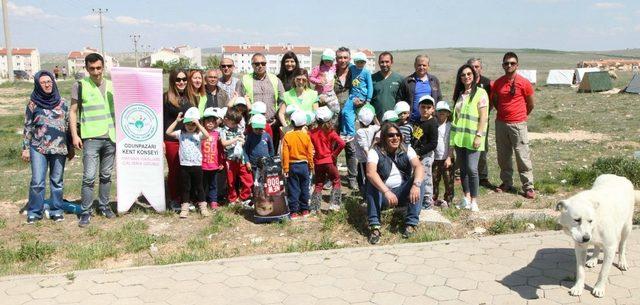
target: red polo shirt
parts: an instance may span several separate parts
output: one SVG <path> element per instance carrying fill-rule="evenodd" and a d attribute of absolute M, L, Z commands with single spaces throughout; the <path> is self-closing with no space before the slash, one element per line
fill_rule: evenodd
<path fill-rule="evenodd" d="M 506 75 L 501 77 L 495 81 L 491 89 L 497 112 L 497 120 L 507 123 L 518 123 L 527 121 L 527 110 L 525 97 L 529 96 L 533 96 L 534 92 L 533 87 L 529 81 L 516 73 L 514 84 Z M 512 95 L 510 91 L 513 83 L 515 86 L 515 93 Z"/>

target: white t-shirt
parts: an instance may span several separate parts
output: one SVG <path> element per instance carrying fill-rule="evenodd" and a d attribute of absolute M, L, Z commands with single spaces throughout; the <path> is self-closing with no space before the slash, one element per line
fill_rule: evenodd
<path fill-rule="evenodd" d="M 173 133 L 179 141 L 179 158 L 181 166 L 201 166 L 202 162 L 201 143 L 202 135 L 199 131 L 195 133 L 185 132 L 184 133 L 180 130 L 178 130 Z"/>
<path fill-rule="evenodd" d="M 366 152 L 368 152 L 371 146 L 374 141 L 374 137 L 377 132 L 380 128 L 380 126 L 373 124 L 366 126 L 368 127 L 357 129 L 355 138 L 356 142 L 356 157 L 358 161 L 363 163 L 367 162 L 367 156 Z"/>
<path fill-rule="evenodd" d="M 392 161 L 392 168 L 390 172 L 389 177 L 384 182 L 387 187 L 391 189 L 398 187 L 402 184 L 402 177 L 400 172 L 396 165 Z M 371 163 L 378 164 L 379 156 L 375 149 L 370 149 L 368 153 L 367 163 Z M 407 150 L 407 156 L 410 161 L 417 157 L 416 151 L 412 148 L 410 146 Z"/>
<path fill-rule="evenodd" d="M 449 144 L 451 124 L 450 122 L 446 122 L 438 126 L 438 141 L 436 149 L 434 151 L 434 160 L 445 160 L 447 157 L 449 148 Z"/>

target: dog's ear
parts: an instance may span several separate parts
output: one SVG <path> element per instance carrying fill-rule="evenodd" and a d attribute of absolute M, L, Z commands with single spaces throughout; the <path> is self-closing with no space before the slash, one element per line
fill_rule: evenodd
<path fill-rule="evenodd" d="M 558 202 L 555 208 L 556 211 L 562 211 L 566 210 L 566 202 L 563 200 L 562 200 Z"/>

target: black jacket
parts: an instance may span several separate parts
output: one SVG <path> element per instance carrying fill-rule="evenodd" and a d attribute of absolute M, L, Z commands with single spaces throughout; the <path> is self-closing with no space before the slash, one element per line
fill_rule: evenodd
<path fill-rule="evenodd" d="M 415 72 L 414 72 L 403 80 L 398 91 L 397 95 L 396 102 L 401 101 L 406 101 L 412 108 L 415 94 L 415 87 L 416 83 L 415 78 Z M 431 95 L 434 99 L 436 103 L 442 99 L 442 94 L 439 80 L 436 76 L 426 73 L 431 87 Z"/>

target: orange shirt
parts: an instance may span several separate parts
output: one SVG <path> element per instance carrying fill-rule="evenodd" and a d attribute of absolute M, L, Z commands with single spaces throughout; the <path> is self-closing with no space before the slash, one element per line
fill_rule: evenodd
<path fill-rule="evenodd" d="M 289 173 L 289 166 L 291 162 L 306 160 L 311 171 L 313 171 L 314 166 L 313 161 L 313 147 L 309 134 L 304 130 L 294 130 L 286 133 L 282 141 L 282 155 L 283 169 L 285 173 Z"/>

